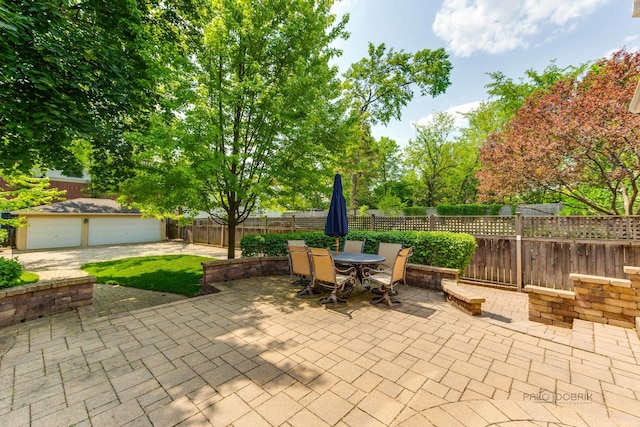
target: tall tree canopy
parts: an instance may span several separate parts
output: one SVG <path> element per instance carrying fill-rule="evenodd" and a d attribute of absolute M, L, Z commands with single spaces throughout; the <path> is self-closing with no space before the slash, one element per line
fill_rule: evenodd
<path fill-rule="evenodd" d="M 372 158 L 376 153 L 372 151 L 370 131 L 372 124 L 388 124 L 392 118 L 400 119 L 402 108 L 414 98 L 414 88 L 418 89 L 421 96 L 436 96 L 444 92 L 450 84 L 451 63 L 445 50 L 441 48 L 433 50 L 423 49 L 413 54 L 386 48 L 384 44 L 376 46 L 370 43 L 367 57 L 351 65 L 344 76 L 344 95 L 350 109 L 355 131 L 346 152 L 343 172 L 350 177 L 351 196 L 349 205 L 355 210 L 358 204 L 357 197 L 360 179 L 367 178 L 371 171 L 369 166 Z"/>
<path fill-rule="evenodd" d="M 482 169 L 479 173 L 481 193 L 485 199 L 500 198 L 510 195 L 542 190 L 555 194 L 564 202 L 572 203 L 594 213 L 609 214 L 640 214 L 638 195 L 640 180 L 640 116 L 629 113 L 628 106 L 636 86 L 640 70 L 640 52 L 631 53 L 621 50 L 591 66 L 582 78 L 572 76 L 562 79 L 549 89 L 533 93 L 500 133 L 492 135 L 481 151 Z"/>
<path fill-rule="evenodd" d="M 106 147 L 119 139 L 123 131 L 141 123 L 133 118 L 141 116 L 153 106 L 153 77 L 149 52 L 152 47 L 145 23 L 150 19 L 151 3 L 122 0 L 105 1 L 101 0 L 5 0 L 0 15 L 0 169 L 29 171 L 33 166 L 52 167 L 75 173 L 83 169 L 75 155 L 77 140 L 84 139 L 98 147 Z"/>
<path fill-rule="evenodd" d="M 135 177 L 126 183 L 123 191 L 148 212 L 166 214 L 181 206 L 187 212 L 205 211 L 229 227 L 229 259 L 235 256 L 235 229 L 261 202 L 275 196 L 279 192 L 294 188 L 301 190 L 310 185 L 319 186 L 316 172 L 329 147 L 340 139 L 335 130 L 339 91 L 336 69 L 329 66 L 329 61 L 337 52 L 330 47 L 331 41 L 343 36 L 346 17 L 338 23 L 329 10 L 334 0 L 275 0 L 267 2 L 259 0 L 211 0 L 208 9 L 202 9 L 199 20 L 190 22 L 201 27 L 202 40 L 188 45 L 192 67 L 173 74 L 176 83 L 166 89 L 168 98 L 175 100 L 167 114 L 157 116 L 149 132 L 129 135 L 136 149 L 135 160 L 138 165 Z"/>
<path fill-rule="evenodd" d="M 415 139 L 410 140 L 406 150 L 407 163 L 416 178 L 413 184 L 414 201 L 421 206 L 435 206 L 441 203 L 465 203 L 463 190 L 474 170 L 474 151 L 454 138 L 453 134 L 455 130 L 455 118 L 450 114 L 445 112 L 435 114 L 430 124 L 416 127 L 417 135 Z"/>

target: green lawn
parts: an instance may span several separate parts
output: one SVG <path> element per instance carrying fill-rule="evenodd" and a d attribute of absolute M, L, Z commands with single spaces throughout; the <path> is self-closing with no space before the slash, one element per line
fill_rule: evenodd
<path fill-rule="evenodd" d="M 155 291 L 179 294 L 191 297 L 200 292 L 200 280 L 202 276 L 202 268 L 201 263 L 216 260 L 212 258 L 189 255 L 166 255 L 164 256 L 155 256 L 128 258 L 117 260 L 84 264 L 80 267 L 89 274 L 97 277 L 97 283 L 119 285 Z"/>

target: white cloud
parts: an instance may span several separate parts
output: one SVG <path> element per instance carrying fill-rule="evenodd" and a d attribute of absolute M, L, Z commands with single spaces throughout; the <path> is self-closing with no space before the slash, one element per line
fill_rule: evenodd
<path fill-rule="evenodd" d="M 444 111 L 445 112 L 453 115 L 455 120 L 454 125 L 457 128 L 462 128 L 468 126 L 468 120 L 461 114 L 471 111 L 475 109 L 480 105 L 480 101 L 476 101 L 455 106 L 451 107 Z M 412 122 L 412 127 L 427 126 L 431 124 L 435 113 L 433 113 L 421 118 L 416 122 Z"/>
<path fill-rule="evenodd" d="M 591 14 L 600 6 L 610 0 L 523 0 L 519 1 L 507 0 L 445 0 L 435 17 L 432 27 L 435 34 L 446 42 L 449 49 L 459 56 L 468 56 L 477 50 L 493 54 L 509 51 L 518 48 L 525 48 L 535 41 L 535 37 L 550 32 L 571 31 L 579 20 Z"/>

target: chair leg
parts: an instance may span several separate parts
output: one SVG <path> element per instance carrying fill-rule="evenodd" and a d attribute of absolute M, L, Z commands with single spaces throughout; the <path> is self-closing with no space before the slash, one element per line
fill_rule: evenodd
<path fill-rule="evenodd" d="M 331 294 L 327 297 L 323 298 L 319 300 L 319 303 L 324 305 L 325 304 L 333 303 L 334 304 L 341 303 L 345 303 L 348 301 L 346 300 L 338 297 L 336 291 L 332 290 Z"/>
<path fill-rule="evenodd" d="M 392 298 L 391 297 L 389 288 L 385 288 L 381 290 L 381 296 L 373 299 L 369 302 L 372 304 L 376 305 L 385 302 L 389 307 L 393 307 L 394 305 L 398 305 L 402 304 L 402 302 L 396 299 Z"/>
<path fill-rule="evenodd" d="M 320 295 L 322 292 L 321 290 L 316 288 L 312 286 L 311 282 L 309 282 L 304 289 L 301 290 L 296 293 L 297 298 L 298 297 L 312 297 Z"/>

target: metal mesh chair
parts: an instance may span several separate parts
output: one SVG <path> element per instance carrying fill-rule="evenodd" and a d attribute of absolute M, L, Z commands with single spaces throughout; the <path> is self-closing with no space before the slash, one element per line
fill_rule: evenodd
<path fill-rule="evenodd" d="M 364 240 L 360 241 L 354 240 L 345 240 L 345 242 L 343 252 L 362 253 L 364 248 L 365 241 Z"/>
<path fill-rule="evenodd" d="M 402 244 L 394 243 L 380 242 L 378 248 L 378 255 L 381 255 L 385 257 L 385 261 L 384 261 L 378 265 L 378 268 L 382 270 L 387 269 L 392 267 L 395 261 L 396 257 L 398 253 L 402 248 Z"/>
<path fill-rule="evenodd" d="M 320 248 L 310 248 L 310 252 L 312 264 L 312 288 L 317 285 L 330 289 L 331 295 L 320 300 L 321 304 L 345 302 L 347 300 L 337 297 L 338 292 L 342 292 L 347 284 L 354 286 L 356 279 L 356 271 L 354 267 L 343 269 L 338 269 L 335 265 L 330 249 Z"/>
<path fill-rule="evenodd" d="M 369 301 L 373 304 L 378 304 L 385 301 L 390 308 L 395 304 L 402 304 L 399 300 L 392 298 L 394 294 L 394 285 L 405 281 L 406 269 L 408 259 L 413 253 L 413 247 L 409 247 L 398 252 L 394 259 L 393 266 L 389 269 L 384 270 L 370 269 L 365 269 L 363 273 L 365 282 L 377 284 L 380 296 Z"/>

